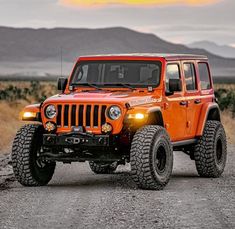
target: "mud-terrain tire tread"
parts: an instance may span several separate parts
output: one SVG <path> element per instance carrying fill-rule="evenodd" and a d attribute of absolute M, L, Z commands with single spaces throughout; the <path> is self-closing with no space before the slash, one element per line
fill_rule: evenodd
<path fill-rule="evenodd" d="M 131 174 L 133 179 L 139 188 L 145 189 L 156 190 L 162 190 L 166 186 L 169 181 L 172 172 L 173 162 L 173 150 L 169 135 L 163 127 L 155 125 L 146 125 L 138 130 L 135 134 L 132 142 L 130 156 L 131 170 Z M 158 137 L 163 138 L 168 147 L 170 155 L 170 160 L 171 166 L 167 179 L 163 182 L 158 181 L 155 177 L 153 165 L 152 160 L 150 153 L 154 144 L 154 140 Z"/>
<path fill-rule="evenodd" d="M 37 179 L 32 170 L 33 170 L 32 166 L 33 166 L 31 159 L 32 155 L 33 144 L 38 143 L 34 141 L 36 136 L 37 136 L 38 131 L 43 127 L 39 124 L 27 124 L 23 126 L 22 126 L 18 132 L 17 133 L 15 138 L 13 142 L 12 151 L 11 158 L 12 156 L 12 165 L 15 177 L 22 185 L 27 186 L 42 186 L 47 184 L 51 179 L 54 173 L 55 167 L 55 163 L 51 163 L 48 169 L 49 173 L 45 176 L 44 176 L 43 180 Z"/>
<path fill-rule="evenodd" d="M 226 135 L 222 124 L 218 121 L 211 120 L 206 122 L 203 134 L 194 148 L 194 155 L 196 167 L 198 173 L 201 177 L 216 178 L 220 177 L 224 170 L 225 164 L 226 164 L 227 152 L 227 146 Z M 224 149 L 223 147 L 223 157 L 222 164 L 218 167 L 215 157 L 215 147 L 216 136 L 219 132 L 220 136 L 220 140 L 221 138 Z"/>
<path fill-rule="evenodd" d="M 101 163 L 97 163 L 93 161 L 92 161 L 88 163 L 90 164 L 89 165 L 92 171 L 96 174 L 113 174 L 115 171 L 117 167 L 118 166 L 108 165 L 110 164 L 105 165 Z"/>

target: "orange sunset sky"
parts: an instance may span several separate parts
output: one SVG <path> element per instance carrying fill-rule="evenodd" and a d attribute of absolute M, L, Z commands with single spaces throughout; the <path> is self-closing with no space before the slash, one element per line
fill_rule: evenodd
<path fill-rule="evenodd" d="M 85 6 L 104 5 L 122 5 L 120 4 L 129 5 L 138 5 L 142 6 L 149 5 L 160 5 L 177 4 L 181 4 L 198 5 L 202 5 L 214 3 L 218 1 L 219 0 L 108 0 L 110 1 L 104 0 L 85 0 L 87 1 L 81 0 L 60 0 L 61 3 L 66 5 L 77 6 Z"/>

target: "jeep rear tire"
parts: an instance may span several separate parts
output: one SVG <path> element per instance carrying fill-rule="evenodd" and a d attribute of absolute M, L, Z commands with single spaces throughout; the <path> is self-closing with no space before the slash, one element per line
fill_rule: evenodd
<path fill-rule="evenodd" d="M 50 163 L 43 161 L 41 161 L 38 157 L 41 151 L 43 129 L 42 125 L 29 124 L 22 127 L 17 133 L 13 143 L 12 152 L 12 164 L 14 173 L 16 178 L 22 185 L 27 186 L 42 186 L 48 184 L 52 177 L 54 172 L 55 166 L 54 162 Z"/>
<path fill-rule="evenodd" d="M 160 126 L 149 125 L 142 128 L 138 130 L 134 136 L 131 147 L 130 159 L 131 167 L 131 172 L 133 179 L 136 183 L 138 187 L 144 189 L 159 190 L 163 189 L 169 181 L 170 177 L 172 173 L 173 163 L 173 150 L 170 139 L 168 134 L 164 128 Z"/>
<path fill-rule="evenodd" d="M 194 149 L 194 155 L 196 167 L 199 175 L 203 177 L 210 177 L 215 178 L 220 177 L 224 170 L 226 164 L 227 152 L 227 146 L 226 135 L 224 129 L 222 125 L 219 121 L 207 121 L 203 133 Z"/>
<path fill-rule="evenodd" d="M 93 172 L 97 174 L 110 174 L 114 173 L 114 172 L 116 169 L 118 165 L 117 163 L 108 164 L 106 163 L 100 162 L 96 162 L 90 161 L 92 162 L 89 162 L 90 167 Z"/>

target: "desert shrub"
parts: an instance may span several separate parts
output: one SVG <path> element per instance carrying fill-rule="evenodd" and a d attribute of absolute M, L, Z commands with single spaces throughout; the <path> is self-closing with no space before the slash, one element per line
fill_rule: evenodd
<path fill-rule="evenodd" d="M 233 117 L 235 117 L 235 91 L 231 89 L 219 89 L 215 91 L 215 95 L 218 101 L 219 106 L 222 111 L 224 110 L 228 110 L 232 112 Z"/>
<path fill-rule="evenodd" d="M 44 85 L 43 85 L 38 81 L 31 81 L 28 86 L 26 85 L 23 87 L 18 86 L 17 83 L 8 85 L 4 88 L 0 90 L 0 100 L 12 101 L 21 100 L 25 100 L 29 102 L 31 101 L 40 102 L 44 101 L 45 99 L 54 94 L 56 90 L 55 85 L 49 85 L 49 88 Z"/>

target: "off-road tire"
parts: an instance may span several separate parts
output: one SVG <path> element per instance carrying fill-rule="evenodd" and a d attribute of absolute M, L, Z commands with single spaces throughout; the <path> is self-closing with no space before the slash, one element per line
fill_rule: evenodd
<path fill-rule="evenodd" d="M 101 162 L 100 163 L 91 161 L 90 163 L 89 161 L 89 165 L 92 171 L 97 174 L 113 174 L 117 167 L 118 166 L 117 163 L 110 164 L 106 164 Z"/>
<path fill-rule="evenodd" d="M 135 181 L 139 188 L 145 189 L 156 190 L 162 190 L 166 186 L 169 181 L 170 177 L 172 173 L 173 163 L 173 150 L 171 142 L 168 134 L 164 128 L 160 126 L 148 125 L 138 130 L 135 134 L 132 142 L 130 155 L 131 173 L 133 180 Z M 162 157 L 158 158 L 160 154 Z"/>
<path fill-rule="evenodd" d="M 205 125 L 204 131 L 197 144 L 194 148 L 194 154 L 195 162 L 198 173 L 201 177 L 210 177 L 215 178 L 220 177 L 224 170 L 226 164 L 227 152 L 227 146 L 226 135 L 224 129 L 222 125 L 219 121 L 207 121 Z"/>
<path fill-rule="evenodd" d="M 12 164 L 14 173 L 16 178 L 22 185 L 27 186 L 42 186 L 48 184 L 52 177 L 55 169 L 55 162 L 49 163 L 44 163 L 44 166 L 40 168 L 37 163 L 37 155 L 38 151 L 41 147 L 42 143 L 42 139 L 43 129 L 42 125 L 33 124 L 29 124 L 23 126 L 17 133 L 13 143 L 12 150 Z"/>

